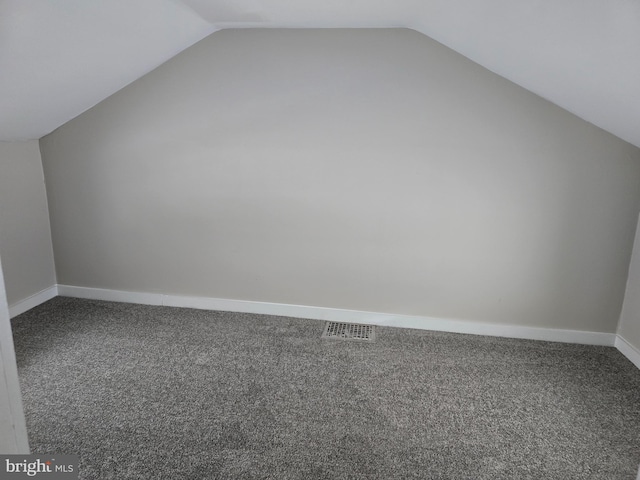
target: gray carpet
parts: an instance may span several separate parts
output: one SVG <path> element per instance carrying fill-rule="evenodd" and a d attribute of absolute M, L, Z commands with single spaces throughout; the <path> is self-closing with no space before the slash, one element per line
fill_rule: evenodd
<path fill-rule="evenodd" d="M 12 320 L 32 452 L 80 455 L 82 479 L 514 479 L 635 479 L 640 457 L 640 372 L 614 348 L 574 345 L 379 327 L 375 344 L 320 339 L 324 322 L 309 320 L 57 298 Z"/>

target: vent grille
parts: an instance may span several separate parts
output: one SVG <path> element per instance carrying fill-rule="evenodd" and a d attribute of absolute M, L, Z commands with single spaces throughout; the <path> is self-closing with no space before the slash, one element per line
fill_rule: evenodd
<path fill-rule="evenodd" d="M 366 341 L 371 342 L 375 341 L 375 325 L 369 325 L 357 324 L 334 322 L 327 322 L 325 328 L 322 338 L 326 338 L 344 340 L 349 340 Z"/>

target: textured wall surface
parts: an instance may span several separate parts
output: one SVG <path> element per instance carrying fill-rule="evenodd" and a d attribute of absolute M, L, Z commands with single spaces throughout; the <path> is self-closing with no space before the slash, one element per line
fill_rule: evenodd
<path fill-rule="evenodd" d="M 0 142 L 0 254 L 3 264 L 8 302 L 12 305 L 54 285 L 56 280 L 49 218 L 43 173 L 38 141 L 26 142 Z"/>
<path fill-rule="evenodd" d="M 640 151 L 412 30 L 227 30 L 215 33 L 41 140 L 59 283 L 78 286 L 309 305 L 521 325 L 614 332 L 620 315 L 640 200 Z"/>
<path fill-rule="evenodd" d="M 627 287 L 618 332 L 624 339 L 640 352 L 640 221 L 636 235 L 631 262 Z"/>

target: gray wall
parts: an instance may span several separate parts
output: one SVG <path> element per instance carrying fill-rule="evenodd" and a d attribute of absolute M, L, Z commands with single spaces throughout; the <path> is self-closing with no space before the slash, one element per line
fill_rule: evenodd
<path fill-rule="evenodd" d="M 56 284 L 56 280 L 50 226 L 42 165 L 38 140 L 24 142 L 0 142 L 0 255 L 3 263 L 8 303 L 12 305 Z"/>
<path fill-rule="evenodd" d="M 635 239 L 628 280 L 626 293 L 619 325 L 618 334 L 639 351 L 640 351 L 640 221 Z"/>
<path fill-rule="evenodd" d="M 520 325 L 615 332 L 620 313 L 640 200 L 640 150 L 495 75 L 415 31 L 395 30 L 228 30 L 216 33 L 41 140 L 47 184 L 59 283 L 77 286 L 322 306 Z"/>

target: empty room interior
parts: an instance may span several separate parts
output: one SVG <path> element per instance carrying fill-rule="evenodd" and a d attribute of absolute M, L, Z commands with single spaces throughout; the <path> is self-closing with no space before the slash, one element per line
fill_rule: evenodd
<path fill-rule="evenodd" d="M 7 0 L 0 7 L 0 454 L 76 457 L 75 479 L 637 479 L 640 462 L 640 11 L 640 3 L 625 0 L 552 2 L 361 0 L 355 2 L 187 0 L 83 1 Z"/>

